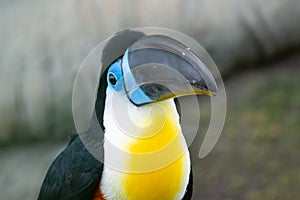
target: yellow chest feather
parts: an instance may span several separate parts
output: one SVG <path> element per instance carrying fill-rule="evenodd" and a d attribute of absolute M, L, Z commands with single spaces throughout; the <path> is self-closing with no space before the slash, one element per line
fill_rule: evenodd
<path fill-rule="evenodd" d="M 151 122 L 152 126 L 144 129 L 139 133 L 141 137 L 131 137 L 125 134 L 114 132 L 106 136 L 106 140 L 115 140 L 115 144 L 124 151 L 133 156 L 124 157 L 119 163 L 125 163 L 129 172 L 125 172 L 110 168 L 110 166 L 105 166 L 104 169 L 101 182 L 101 189 L 106 199 L 116 199 L 120 200 L 124 199 L 134 200 L 149 199 L 162 199 L 166 200 L 181 199 L 185 192 L 186 187 L 188 183 L 190 170 L 190 159 L 186 144 L 180 128 L 178 116 L 175 106 L 168 102 L 159 104 L 164 110 L 164 116 L 159 111 L 152 113 L 152 117 Z M 147 119 L 143 120 L 139 119 L 139 123 L 150 123 Z M 119 138 L 118 141 L 114 139 Z"/>

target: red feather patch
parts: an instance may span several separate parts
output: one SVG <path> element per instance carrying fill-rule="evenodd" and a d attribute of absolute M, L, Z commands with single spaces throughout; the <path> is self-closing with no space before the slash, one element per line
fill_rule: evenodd
<path fill-rule="evenodd" d="M 96 190 L 94 195 L 93 200 L 105 200 L 103 196 L 103 194 L 101 190 L 99 189 L 101 188 L 97 188 L 97 190 Z"/>

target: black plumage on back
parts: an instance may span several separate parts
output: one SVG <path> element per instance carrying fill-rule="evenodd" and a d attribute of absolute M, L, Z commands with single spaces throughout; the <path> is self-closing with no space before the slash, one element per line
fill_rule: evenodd
<path fill-rule="evenodd" d="M 50 166 L 39 193 L 38 200 L 87 200 L 92 199 L 96 189 L 99 187 L 103 169 L 103 163 L 97 159 L 87 150 L 80 137 L 89 137 L 94 139 L 91 141 L 99 146 L 94 145 L 94 149 L 98 147 L 100 153 L 103 153 L 103 147 L 102 142 L 104 137 L 103 133 L 97 133 L 93 127 L 95 121 L 91 121 L 90 127 L 88 131 L 84 133 L 79 133 L 82 135 L 74 134 L 72 137 L 70 142 L 64 151 L 60 153 Z M 104 132 L 103 119 L 103 115 L 105 103 L 106 91 L 107 84 L 106 81 L 107 70 L 106 69 L 100 79 L 95 108 L 97 116 L 97 123 L 99 123 Z M 100 158 L 103 155 L 99 155 Z"/>
<path fill-rule="evenodd" d="M 54 161 L 49 169 L 42 186 L 39 195 L 38 200 L 87 200 L 92 198 L 96 189 L 99 185 L 103 168 L 103 164 L 92 156 L 81 142 L 80 138 L 76 135 L 69 144 L 64 151 L 60 153 L 58 157 Z"/>

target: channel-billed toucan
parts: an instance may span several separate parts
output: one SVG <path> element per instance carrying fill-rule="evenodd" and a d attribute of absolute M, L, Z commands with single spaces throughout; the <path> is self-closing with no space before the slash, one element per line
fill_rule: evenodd
<path fill-rule="evenodd" d="M 71 141 L 64 151 L 59 154 L 50 167 L 41 188 L 38 199 L 43 200 L 90 200 L 94 199 L 121 200 L 142 200 L 147 199 L 156 200 L 191 199 L 193 187 L 193 182 L 190 158 L 186 142 L 181 130 L 179 118 L 174 99 L 180 96 L 195 94 L 213 95 L 217 90 L 216 83 L 212 75 L 199 59 L 196 54 L 182 43 L 175 39 L 164 35 L 146 35 L 140 31 L 127 30 L 117 34 L 109 40 L 103 50 L 101 62 L 104 69 L 100 79 L 95 106 L 96 118 L 105 133 L 99 136 L 99 141 L 92 141 L 104 150 L 104 164 L 91 154 L 82 141 L 78 134 L 72 137 Z M 126 156 L 116 156 L 117 161 L 125 169 L 116 169 L 108 163 L 114 155 L 110 152 L 109 143 L 126 153 Z M 91 128 L 85 134 L 95 134 L 95 129 Z M 147 158 L 139 158 L 146 155 Z"/>

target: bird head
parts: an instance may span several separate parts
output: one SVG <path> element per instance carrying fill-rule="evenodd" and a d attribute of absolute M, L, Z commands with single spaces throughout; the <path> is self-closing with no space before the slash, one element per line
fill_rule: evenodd
<path fill-rule="evenodd" d="M 134 42 L 131 46 L 127 48 L 124 54 L 110 65 L 107 74 L 107 82 L 108 86 L 112 91 L 121 93 L 127 97 L 129 101 L 137 107 L 182 96 L 195 94 L 214 95 L 217 91 L 217 85 L 212 75 L 208 69 L 191 49 L 185 46 L 181 43 L 169 37 L 161 35 L 153 35 L 151 36 L 146 36 Z"/>

